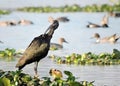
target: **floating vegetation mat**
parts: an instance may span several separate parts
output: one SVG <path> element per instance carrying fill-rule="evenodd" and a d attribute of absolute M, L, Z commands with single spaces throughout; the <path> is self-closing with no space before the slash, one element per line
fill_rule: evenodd
<path fill-rule="evenodd" d="M 49 56 L 49 58 L 50 58 L 56 62 L 56 63 L 61 64 L 71 64 L 84 65 L 88 65 L 86 64 L 91 65 L 89 64 L 94 65 L 116 65 L 120 64 L 120 51 L 116 49 L 115 50 L 114 48 L 112 53 L 102 53 L 98 54 L 98 55 L 91 52 L 85 53 L 83 54 L 79 54 L 73 53 L 70 55 L 63 57 L 61 57 L 53 55 Z"/>
<path fill-rule="evenodd" d="M 22 53 L 21 51 L 16 51 L 16 50 L 12 48 L 13 49 L 7 48 L 4 50 L 0 50 L 0 61 L 1 59 L 4 60 L 11 61 L 15 59 L 15 57 L 19 57 L 23 54 Z"/>
<path fill-rule="evenodd" d="M 89 5 L 82 7 L 76 4 L 75 4 L 71 6 L 68 5 L 60 7 L 53 7 L 49 6 L 43 7 L 30 7 L 18 8 L 17 10 L 21 11 L 30 12 L 39 12 L 37 13 L 41 12 L 39 13 L 46 12 L 44 13 L 57 12 L 107 12 L 116 11 L 120 11 L 120 3 L 113 5 L 104 4 L 102 5 L 95 5 L 97 4 Z"/>
<path fill-rule="evenodd" d="M 76 81 L 76 77 L 70 72 L 68 71 L 64 71 L 65 75 L 67 75 L 67 78 L 65 79 L 63 79 L 59 77 L 60 78 L 56 77 L 59 75 L 57 74 L 58 75 L 55 74 L 57 73 L 51 74 L 55 76 L 55 75 L 57 76 L 51 79 L 50 77 L 44 77 L 41 79 L 33 77 L 30 76 L 30 75 L 23 73 L 21 72 L 23 71 L 6 71 L 0 70 L 0 86 L 95 86 L 93 85 L 94 81 L 90 82 L 86 81 Z"/>
<path fill-rule="evenodd" d="M 3 15 L 11 13 L 9 12 L 11 11 L 4 10 L 0 10 L 0 15 Z"/>

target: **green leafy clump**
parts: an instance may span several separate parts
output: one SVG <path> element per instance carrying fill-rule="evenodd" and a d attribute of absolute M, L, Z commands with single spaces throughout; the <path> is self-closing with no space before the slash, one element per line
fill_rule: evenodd
<path fill-rule="evenodd" d="M 53 51 L 58 50 L 58 48 L 54 46 L 53 46 L 49 48 L 51 49 L 49 50 Z"/>
<path fill-rule="evenodd" d="M 1 69 L 0 74 L 0 86 L 39 86 L 39 83 L 35 81 L 37 81 L 37 79 L 33 79 L 30 75 L 22 73 L 21 71 L 2 71 Z"/>
<path fill-rule="evenodd" d="M 15 55 L 16 50 L 15 49 L 11 49 L 7 48 L 5 50 L 1 50 L 0 53 L 0 57 L 11 57 Z"/>
<path fill-rule="evenodd" d="M 65 80 L 60 78 L 54 79 L 54 80 L 49 77 L 44 77 L 40 80 L 39 78 L 35 78 L 34 76 L 34 78 L 27 74 L 23 73 L 21 72 L 23 71 L 6 71 L 0 70 L 0 86 L 94 86 L 94 81 L 90 82 L 86 81 L 80 81 L 80 82 L 75 80 L 76 78 L 72 73 L 68 71 L 64 71 L 65 75 L 67 75 L 67 78 Z"/>
<path fill-rule="evenodd" d="M 72 5 L 71 6 L 67 5 L 60 7 L 53 7 L 49 6 L 43 7 L 27 7 L 16 9 L 20 11 L 31 12 L 42 12 L 40 13 L 45 12 L 45 13 L 54 12 L 107 12 L 116 11 L 120 11 L 120 3 L 112 5 L 104 4 L 100 5 L 92 4 L 94 5 L 89 5 L 82 7 L 76 4 Z"/>
<path fill-rule="evenodd" d="M 4 10 L 0 10 L 0 15 L 3 15 L 11 13 L 9 12 L 11 11 Z"/>
<path fill-rule="evenodd" d="M 113 65 L 120 64 L 120 51 L 116 49 L 115 50 L 114 48 L 112 53 L 102 53 L 98 54 L 98 55 L 91 52 L 85 53 L 84 54 L 80 54 L 72 53 L 72 54 L 65 57 L 64 58 L 55 56 L 53 55 L 49 57 L 52 58 L 59 64 L 71 64 L 84 65 L 88 64 L 97 65 Z"/>
<path fill-rule="evenodd" d="M 43 83 L 46 84 L 41 86 L 94 86 L 93 82 L 94 84 L 94 81 L 90 82 L 86 81 L 79 81 L 81 82 L 77 81 L 76 82 L 76 77 L 69 71 L 64 71 L 64 73 L 67 77 L 65 80 L 60 78 L 55 79 L 52 81 L 51 82 L 50 78 L 46 78 L 47 81 L 43 81 Z"/>
<path fill-rule="evenodd" d="M 12 58 L 18 55 L 22 53 L 16 51 L 16 50 L 12 48 L 13 49 L 7 48 L 4 50 L 0 50 L 0 59 L 6 59 L 10 61 L 14 59 Z"/>

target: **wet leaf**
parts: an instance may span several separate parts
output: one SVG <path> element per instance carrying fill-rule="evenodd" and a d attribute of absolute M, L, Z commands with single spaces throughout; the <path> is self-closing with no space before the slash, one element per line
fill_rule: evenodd
<path fill-rule="evenodd" d="M 73 76 L 73 74 L 69 71 L 64 71 L 64 73 L 68 76 Z"/>
<path fill-rule="evenodd" d="M 8 78 L 4 77 L 0 79 L 0 86 L 11 86 L 10 81 Z"/>

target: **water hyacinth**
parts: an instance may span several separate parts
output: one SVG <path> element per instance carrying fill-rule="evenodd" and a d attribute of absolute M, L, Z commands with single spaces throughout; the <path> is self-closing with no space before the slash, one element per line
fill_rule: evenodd
<path fill-rule="evenodd" d="M 5 50 L 1 50 L 0 53 L 0 57 L 11 57 L 15 55 L 16 50 L 15 49 L 11 49 L 7 48 Z"/>
<path fill-rule="evenodd" d="M 53 7 L 49 6 L 43 7 L 30 7 L 18 8 L 17 10 L 21 11 L 30 12 L 42 12 L 40 13 L 45 12 L 45 13 L 54 12 L 107 12 L 116 11 L 120 11 L 120 3 L 118 4 L 110 5 L 106 4 L 100 5 L 92 4 L 94 5 L 89 5 L 82 7 L 76 4 L 75 4 L 71 6 L 67 5 L 59 7 Z"/>
<path fill-rule="evenodd" d="M 94 81 L 90 82 L 86 81 L 76 81 L 76 77 L 69 71 L 64 71 L 64 74 L 68 76 L 67 77 L 66 79 L 57 78 L 53 80 L 49 77 L 43 77 L 42 79 L 31 77 L 30 75 L 23 73 L 21 72 L 23 71 L 6 71 L 0 70 L 0 86 L 94 86 Z"/>
<path fill-rule="evenodd" d="M 39 83 L 37 82 L 32 81 L 34 80 L 30 75 L 22 73 L 21 71 L 2 71 L 1 69 L 0 74 L 0 86 L 39 86 Z M 36 80 L 37 80 L 37 79 L 36 78 Z M 37 85 L 34 85 L 35 84 Z"/>
<path fill-rule="evenodd" d="M 55 61 L 60 64 L 71 64 L 84 65 L 88 64 L 95 65 L 115 65 L 120 64 L 120 51 L 116 49 L 115 50 L 114 48 L 112 53 L 102 53 L 98 54 L 98 55 L 91 52 L 86 53 L 82 54 L 78 54 L 74 53 L 70 55 L 68 55 L 63 58 L 64 57 L 59 57 L 51 55 L 53 56 Z"/>
<path fill-rule="evenodd" d="M 14 57 L 19 57 L 22 53 L 21 52 L 17 52 L 16 50 L 12 48 L 13 49 L 7 48 L 4 50 L 0 50 L 0 59 L 4 60 L 4 59 L 8 61 L 14 60 Z"/>
<path fill-rule="evenodd" d="M 10 11 L 4 10 L 0 10 L 0 15 L 10 14 Z"/>

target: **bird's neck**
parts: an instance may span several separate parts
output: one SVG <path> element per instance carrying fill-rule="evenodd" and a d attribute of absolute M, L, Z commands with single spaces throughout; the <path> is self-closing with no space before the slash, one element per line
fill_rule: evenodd
<path fill-rule="evenodd" d="M 54 31 L 58 28 L 59 25 L 58 21 L 54 20 L 53 24 L 51 24 L 45 33 L 48 31 L 48 33 L 47 32 L 48 36 L 51 36 L 52 37 L 53 34 L 54 34 Z M 48 31 L 49 30 L 49 31 Z"/>
<path fill-rule="evenodd" d="M 61 42 L 60 40 L 59 43 L 62 47 L 63 43 L 62 40 Z"/>
<path fill-rule="evenodd" d="M 99 43 L 100 41 L 100 39 L 98 39 L 97 38 L 96 43 Z"/>
<path fill-rule="evenodd" d="M 48 33 L 47 33 L 51 38 L 54 33 L 54 29 L 50 29 Z"/>
<path fill-rule="evenodd" d="M 99 43 L 101 39 L 100 37 L 96 37 L 96 43 Z"/>

